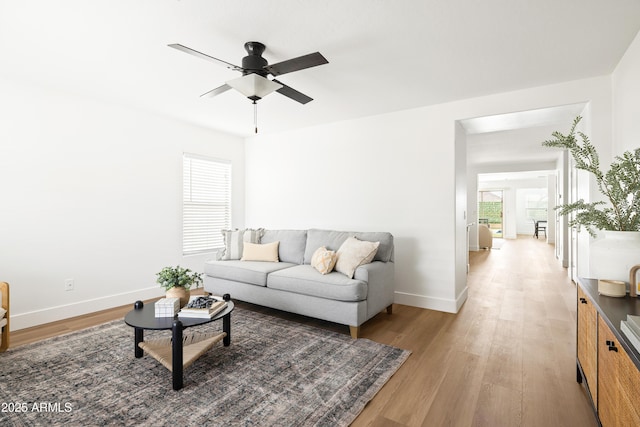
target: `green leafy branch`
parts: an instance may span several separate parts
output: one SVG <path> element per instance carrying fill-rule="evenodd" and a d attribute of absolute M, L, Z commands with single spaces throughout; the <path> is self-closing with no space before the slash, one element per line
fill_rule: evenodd
<path fill-rule="evenodd" d="M 594 175 L 598 189 L 609 201 L 610 207 L 605 201 L 586 203 L 581 199 L 573 203 L 560 205 L 556 208 L 561 215 L 575 214 L 569 221 L 570 226 L 584 226 L 592 236 L 596 237 L 595 229 L 625 231 L 640 231 L 640 217 L 638 213 L 640 206 L 640 148 L 632 152 L 627 151 L 621 156 L 616 156 L 609 170 L 605 173 L 601 171 L 599 158 L 596 148 L 585 134 L 581 132 L 576 132 L 576 128 L 582 118 L 578 116 L 574 121 L 569 133 L 565 135 L 556 131 L 551 134 L 555 139 L 544 141 L 543 146 L 560 148 L 568 150 L 574 160 L 576 168 L 587 171 Z M 583 143 L 578 143 L 577 134 Z"/>

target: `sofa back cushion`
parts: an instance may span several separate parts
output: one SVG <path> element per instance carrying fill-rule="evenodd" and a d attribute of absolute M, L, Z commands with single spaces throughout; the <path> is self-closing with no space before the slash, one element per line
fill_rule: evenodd
<path fill-rule="evenodd" d="M 264 244 L 279 241 L 279 248 L 278 252 L 280 261 L 289 263 L 302 264 L 307 240 L 307 230 L 265 230 L 262 236 L 260 243 Z"/>
<path fill-rule="evenodd" d="M 373 261 L 381 261 L 386 262 L 393 261 L 393 235 L 387 232 L 349 232 L 328 230 L 311 229 L 307 231 L 307 238 L 306 247 L 304 251 L 304 264 L 310 264 L 314 252 L 320 247 L 324 246 L 329 250 L 337 251 L 347 238 L 354 236 L 360 240 L 375 242 L 380 242 L 378 249 Z"/>

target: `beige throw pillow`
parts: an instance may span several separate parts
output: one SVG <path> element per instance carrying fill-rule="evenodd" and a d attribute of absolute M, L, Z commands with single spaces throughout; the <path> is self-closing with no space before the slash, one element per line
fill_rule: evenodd
<path fill-rule="evenodd" d="M 279 248 L 279 240 L 274 242 L 265 244 L 256 244 L 248 242 L 244 242 L 243 249 L 243 255 L 241 259 L 243 261 L 256 261 L 279 262 L 278 252 Z"/>
<path fill-rule="evenodd" d="M 346 275 L 347 277 L 352 278 L 356 269 L 361 265 L 370 263 L 374 257 L 378 249 L 380 242 L 361 241 L 354 237 L 349 237 L 341 246 L 338 250 L 337 253 L 338 258 L 335 267 L 336 271 L 340 272 Z"/>
<path fill-rule="evenodd" d="M 311 265 L 319 272 L 324 275 L 330 273 L 333 269 L 335 265 L 337 260 L 337 256 L 335 251 L 327 250 L 326 246 L 322 246 L 315 251 L 312 257 L 311 261 Z"/>

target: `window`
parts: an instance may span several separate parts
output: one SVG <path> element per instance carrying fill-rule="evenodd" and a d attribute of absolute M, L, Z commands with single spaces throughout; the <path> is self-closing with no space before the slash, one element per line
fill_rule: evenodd
<path fill-rule="evenodd" d="M 546 189 L 525 189 L 526 193 L 525 204 L 526 217 L 534 220 L 547 220 L 547 212 L 548 202 Z"/>
<path fill-rule="evenodd" d="M 224 246 L 221 230 L 231 228 L 231 165 L 229 161 L 210 159 L 205 157 L 184 153 L 183 158 L 183 254 L 187 255 L 212 251 Z"/>

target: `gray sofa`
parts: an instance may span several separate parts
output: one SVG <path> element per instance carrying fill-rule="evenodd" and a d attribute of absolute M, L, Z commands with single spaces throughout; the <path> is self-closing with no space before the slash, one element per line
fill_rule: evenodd
<path fill-rule="evenodd" d="M 357 339 L 360 326 L 366 321 L 385 309 L 391 315 L 394 296 L 394 251 L 393 236 L 386 232 L 347 232 L 327 230 L 310 229 L 306 230 L 265 230 L 259 243 L 279 242 L 278 252 L 279 262 L 246 261 L 238 260 L 213 260 L 205 262 L 204 273 L 204 290 L 217 295 L 228 293 L 235 299 L 350 326 L 351 336 Z M 337 271 L 324 275 L 311 266 L 312 254 L 321 246 L 337 251 L 350 235 L 362 240 L 381 243 L 372 262 L 358 267 L 352 279 Z"/>

